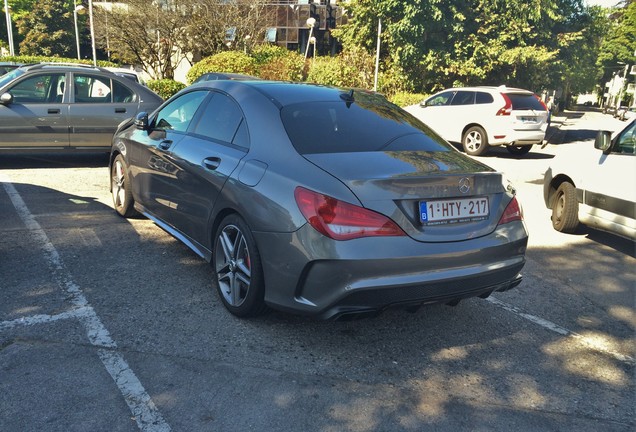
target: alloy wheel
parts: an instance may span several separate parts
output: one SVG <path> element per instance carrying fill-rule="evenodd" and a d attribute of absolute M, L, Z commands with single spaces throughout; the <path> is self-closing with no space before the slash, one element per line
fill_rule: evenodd
<path fill-rule="evenodd" d="M 219 287 L 222 294 L 227 303 L 232 306 L 237 307 L 243 304 L 248 294 L 251 282 L 251 268 L 250 251 L 245 236 L 236 225 L 226 225 L 220 233 L 217 243 L 217 247 L 215 251 L 215 266 Z"/>

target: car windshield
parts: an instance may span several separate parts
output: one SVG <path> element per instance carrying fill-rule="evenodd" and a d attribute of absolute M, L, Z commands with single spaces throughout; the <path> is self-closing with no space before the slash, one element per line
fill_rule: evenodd
<path fill-rule="evenodd" d="M 380 97 L 358 92 L 355 96 L 355 102 L 349 101 L 344 97 L 342 101 L 320 102 L 303 102 L 284 107 L 281 112 L 283 124 L 296 150 L 301 154 L 385 151 L 412 151 L 445 152 L 453 149 L 446 142 L 420 121 L 391 103 Z"/>
<path fill-rule="evenodd" d="M 12 70 L 4 75 L 0 76 L 0 88 L 2 88 L 11 81 L 25 73 L 25 71 L 19 68 Z"/>

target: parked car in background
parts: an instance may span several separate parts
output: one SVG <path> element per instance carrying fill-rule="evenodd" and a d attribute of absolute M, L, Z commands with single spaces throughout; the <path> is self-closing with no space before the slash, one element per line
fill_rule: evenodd
<path fill-rule="evenodd" d="M 122 121 L 135 115 L 141 111 L 153 111 L 163 102 L 162 98 L 143 85 L 103 69 L 85 65 L 53 64 L 38 64 L 19 67 L 0 78 L 0 152 L 31 151 L 109 151 L 113 133 Z"/>
<path fill-rule="evenodd" d="M 575 232 L 580 222 L 596 228 L 609 231 L 636 240 L 636 120 L 632 120 L 624 128 L 613 135 L 606 131 L 600 131 L 595 141 L 579 143 L 567 147 L 567 151 L 559 154 L 545 173 L 544 182 L 544 198 L 546 206 L 553 211 L 551 217 L 553 227 L 558 231 L 569 233 Z"/>
<path fill-rule="evenodd" d="M 616 117 L 624 121 L 632 120 L 632 119 L 636 118 L 636 106 L 633 106 L 629 107 L 621 107 L 617 112 L 617 113 Z"/>
<path fill-rule="evenodd" d="M 22 65 L 21 63 L 9 62 L 0 62 L 0 76 L 1 76 L 21 66 Z"/>
<path fill-rule="evenodd" d="M 543 144 L 549 121 L 548 109 L 538 96 L 530 91 L 502 86 L 496 87 L 477 87 L 453 88 L 436 93 L 419 104 L 405 108 L 448 141 L 460 143 L 467 154 L 476 156 L 485 154 L 491 146 L 505 146 L 510 153 L 520 155 L 528 153 L 534 144 Z"/>
<path fill-rule="evenodd" d="M 138 73 L 131 69 L 125 68 L 105 67 L 104 69 L 108 70 L 116 75 L 127 78 L 141 84 L 144 84 Z"/>
<path fill-rule="evenodd" d="M 215 80 L 189 86 L 171 98 L 152 115 L 140 113 L 134 123 L 123 124 L 114 136 L 110 163 L 112 200 L 117 213 L 127 218 L 139 211 L 211 263 L 220 299 L 231 313 L 246 317 L 263 311 L 265 306 L 325 318 L 375 313 L 391 306 L 413 307 L 434 302 L 455 303 L 461 299 L 509 289 L 520 283 L 528 237 L 519 203 L 500 173 L 464 155 L 435 134 L 425 125 L 377 93 L 306 84 L 266 81 Z"/>
<path fill-rule="evenodd" d="M 214 72 L 210 72 L 203 74 L 194 81 L 193 84 L 205 81 L 226 80 L 259 80 L 260 78 L 248 75 L 240 74 L 236 73 Z"/>

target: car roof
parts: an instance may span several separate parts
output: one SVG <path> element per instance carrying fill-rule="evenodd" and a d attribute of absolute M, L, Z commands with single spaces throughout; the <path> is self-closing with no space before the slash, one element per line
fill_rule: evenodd
<path fill-rule="evenodd" d="M 78 63 L 61 63 L 54 62 L 48 63 L 44 62 L 42 63 L 29 64 L 21 66 L 22 69 L 27 71 L 38 70 L 53 70 L 62 69 L 67 70 L 71 69 L 84 70 L 89 70 L 105 72 L 112 73 L 104 68 L 96 67 L 96 66 Z"/>
<path fill-rule="evenodd" d="M 519 93 L 534 94 L 530 90 L 512 87 L 508 87 L 504 85 L 498 86 L 483 86 L 461 87 L 457 87 L 449 88 L 437 93 L 453 90 L 460 91 L 458 90 L 469 91 L 484 91 L 504 93 Z"/>
<path fill-rule="evenodd" d="M 214 80 L 212 81 L 202 81 L 192 85 L 188 88 L 211 88 L 223 90 L 230 92 L 235 91 L 240 87 L 250 87 L 264 95 L 274 103 L 280 107 L 296 103 L 310 102 L 347 101 L 346 97 L 351 97 L 350 92 L 353 91 L 352 101 L 355 101 L 355 96 L 356 92 L 363 92 L 366 94 L 374 94 L 380 96 L 380 94 L 375 92 L 361 89 L 346 89 L 329 86 L 310 83 L 266 80 Z"/>
<path fill-rule="evenodd" d="M 127 86 L 132 87 L 144 98 L 145 97 L 155 98 L 158 100 L 164 100 L 159 95 L 141 83 L 129 77 L 125 77 L 123 73 L 113 72 L 104 68 L 98 67 L 91 65 L 76 63 L 38 63 L 36 64 L 29 64 L 21 66 L 18 68 L 26 73 L 37 71 L 56 71 L 63 72 L 74 71 L 72 72 L 85 71 L 105 75 L 111 78 L 116 78 L 120 82 L 125 82 Z M 6 85 L 10 85 L 10 81 L 4 84 Z M 14 78 L 19 80 L 19 77 Z"/>

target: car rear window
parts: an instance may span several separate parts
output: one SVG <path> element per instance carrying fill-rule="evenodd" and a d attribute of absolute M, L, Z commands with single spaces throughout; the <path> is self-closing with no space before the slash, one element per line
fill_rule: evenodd
<path fill-rule="evenodd" d="M 282 121 L 294 147 L 301 154 L 360 152 L 379 151 L 425 151 L 429 152 L 450 151 L 451 147 L 424 124 L 403 110 L 380 97 L 360 92 L 355 94 L 355 103 L 347 100 L 327 102 L 304 102 L 284 107 L 281 112 Z"/>
<path fill-rule="evenodd" d="M 508 93 L 510 94 L 506 94 L 511 100 L 513 110 L 537 110 L 544 111 L 547 109 L 536 96 L 532 94 L 512 94 Z"/>

